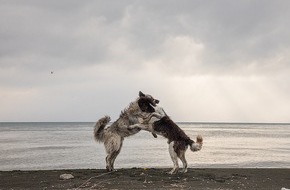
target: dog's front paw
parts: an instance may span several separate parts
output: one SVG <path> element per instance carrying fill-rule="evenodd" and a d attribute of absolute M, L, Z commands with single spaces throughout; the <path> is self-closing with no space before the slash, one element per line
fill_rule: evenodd
<path fill-rule="evenodd" d="M 127 127 L 129 130 L 135 129 L 139 129 L 139 125 L 137 124 L 133 125 L 131 125 Z"/>
<path fill-rule="evenodd" d="M 144 119 L 142 118 L 138 118 L 138 122 L 142 124 L 143 122 L 144 124 Z"/>

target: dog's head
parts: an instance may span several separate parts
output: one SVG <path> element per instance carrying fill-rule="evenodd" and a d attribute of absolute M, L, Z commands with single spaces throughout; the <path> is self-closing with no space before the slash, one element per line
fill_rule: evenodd
<path fill-rule="evenodd" d="M 159 100 L 155 99 L 150 95 L 145 94 L 140 91 L 139 90 L 139 95 L 138 104 L 141 110 L 144 112 L 150 113 L 155 112 L 155 110 L 153 106 L 157 106 L 155 105 L 159 103 Z"/>

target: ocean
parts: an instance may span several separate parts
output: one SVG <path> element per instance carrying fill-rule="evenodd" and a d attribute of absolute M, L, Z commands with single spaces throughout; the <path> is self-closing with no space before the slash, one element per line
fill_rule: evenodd
<path fill-rule="evenodd" d="M 61 169 L 105 169 L 105 150 L 103 144 L 96 143 L 93 138 L 93 132 L 94 122 L 88 122 L 36 123 L 24 122 L 22 123 L 0 123 L 0 170 L 4 171 L 17 170 L 38 170 Z M 188 149 L 186 156 L 189 168 L 290 168 L 290 124 L 252 124 L 240 123 L 236 124 L 232 123 L 177 123 L 194 141 L 198 134 L 202 135 L 204 139 L 204 145 L 202 150 L 198 152 L 192 152 Z M 142 131 L 137 134 L 128 138 L 125 138 L 122 150 L 115 162 L 115 168 L 129 168 L 136 167 L 149 168 L 156 167 L 160 168 L 173 166 L 168 150 L 167 140 L 159 135 L 156 139 L 148 131 Z"/>

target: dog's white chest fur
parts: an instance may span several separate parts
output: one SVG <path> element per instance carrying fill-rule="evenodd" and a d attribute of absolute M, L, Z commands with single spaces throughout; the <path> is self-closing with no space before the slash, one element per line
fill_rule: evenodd
<path fill-rule="evenodd" d="M 163 108 L 159 106 L 155 106 L 154 108 L 156 113 L 158 113 L 160 116 L 160 118 L 154 117 L 151 118 L 149 123 L 154 123 L 156 121 L 161 120 L 159 119 L 163 117 L 167 115 L 166 114 Z"/>

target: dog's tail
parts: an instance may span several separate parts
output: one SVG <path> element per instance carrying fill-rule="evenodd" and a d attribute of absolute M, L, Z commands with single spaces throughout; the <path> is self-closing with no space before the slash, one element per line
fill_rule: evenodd
<path fill-rule="evenodd" d="M 203 139 L 201 135 L 198 135 L 196 138 L 196 142 L 192 142 L 192 144 L 190 146 L 191 151 L 197 151 L 201 150 L 203 143 Z"/>
<path fill-rule="evenodd" d="M 97 142 L 103 142 L 104 140 L 105 135 L 104 133 L 104 129 L 105 127 L 110 121 L 111 120 L 109 116 L 104 116 L 103 118 L 99 119 L 96 123 L 94 127 L 94 137 Z"/>

